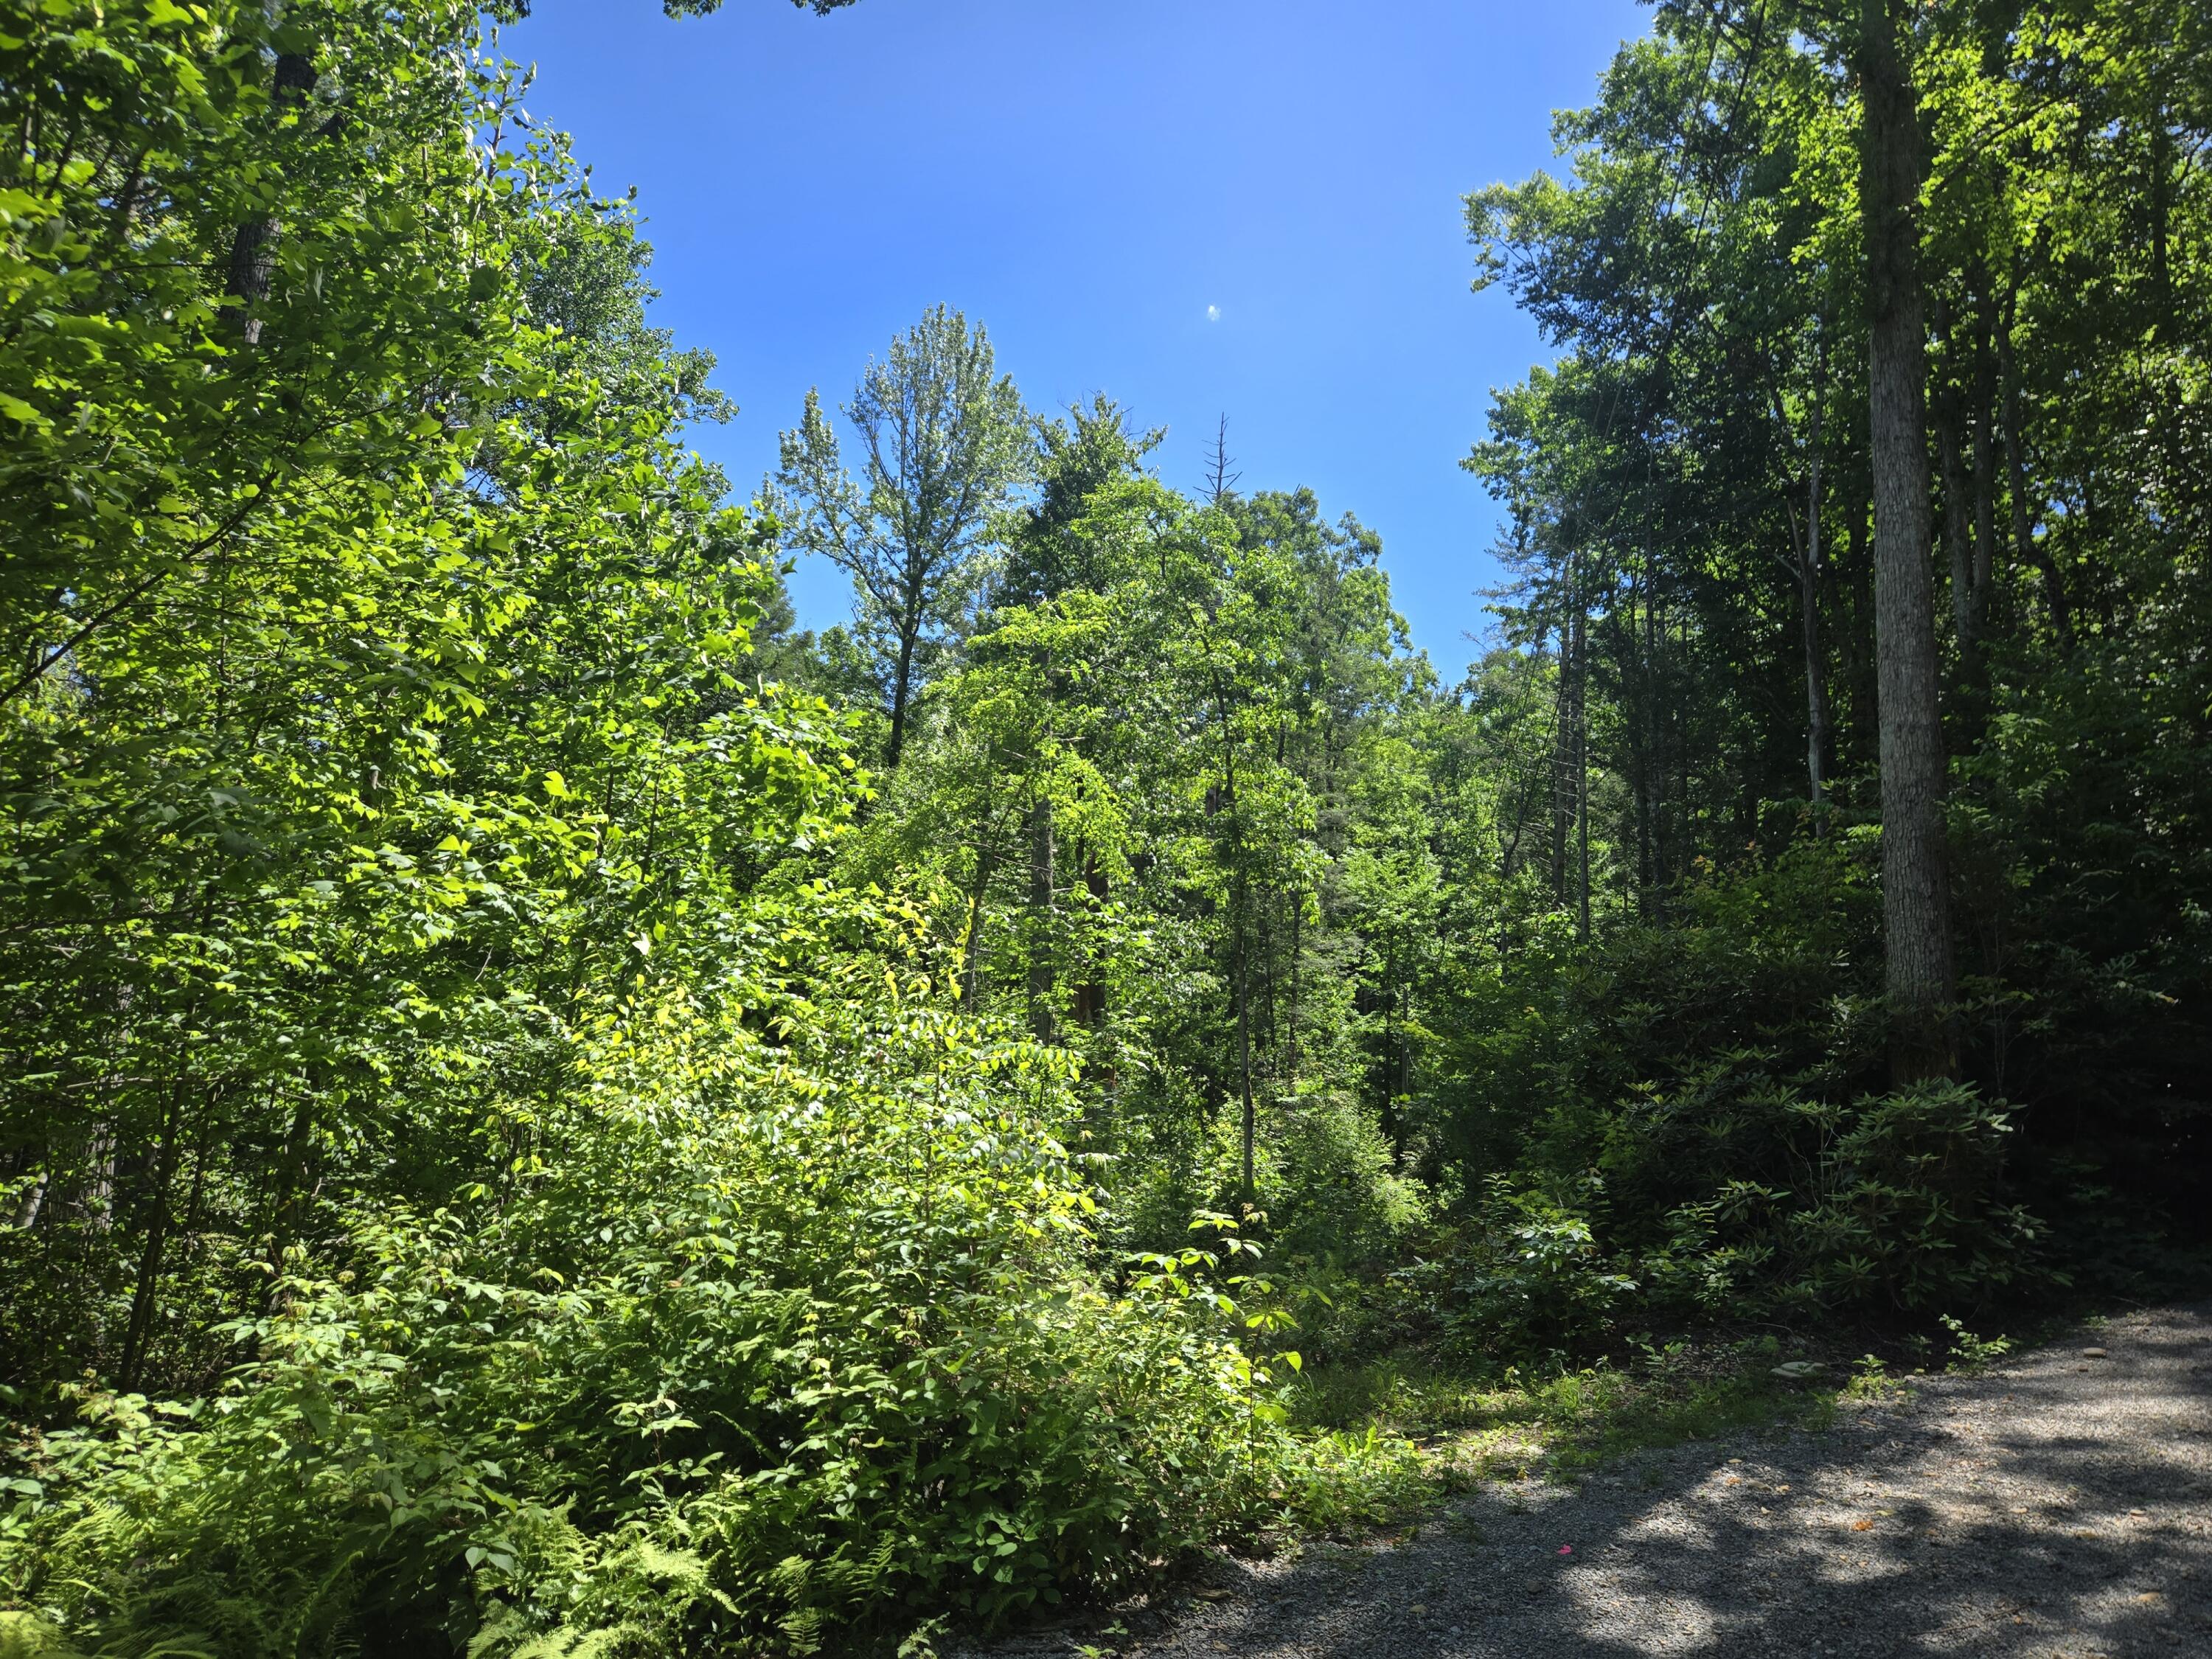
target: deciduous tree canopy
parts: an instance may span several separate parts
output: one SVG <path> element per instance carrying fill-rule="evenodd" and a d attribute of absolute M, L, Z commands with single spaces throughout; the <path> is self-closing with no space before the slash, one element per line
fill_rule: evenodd
<path fill-rule="evenodd" d="M 907 1643 L 1130 1583 L 1204 1544 L 1385 1514 L 1420 1490 L 1411 1446 L 1322 1428 L 1331 1376 L 1391 1351 L 1473 1377 L 1539 1375 L 1732 1325 L 1916 1334 L 2172 1281 L 2203 1241 L 2211 955 L 2212 15 L 2177 0 L 1935 6 L 1659 4 L 1539 176 L 1466 198 L 1475 275 L 1536 318 L 1556 359 L 1497 397 L 1464 465 L 1507 514 L 1496 629 L 1462 672 L 1413 651 L 1372 530 L 1307 489 L 1244 491 L 1221 445 L 1209 488 L 1179 492 L 1112 399 L 1030 413 L 979 324 L 939 305 L 866 368 L 841 421 L 810 396 L 763 501 L 740 509 L 683 433 L 728 411 L 708 357 L 654 328 L 637 227 L 533 117 L 478 8 L 453 0 L 49 0 L 0 6 L 0 1652 L 557 1655 L 791 1652 Z M 782 577 L 804 556 L 852 575 L 852 626 L 796 634 Z"/>

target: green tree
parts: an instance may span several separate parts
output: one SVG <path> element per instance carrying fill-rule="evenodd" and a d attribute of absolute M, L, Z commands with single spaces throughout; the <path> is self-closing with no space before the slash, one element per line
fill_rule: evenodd
<path fill-rule="evenodd" d="M 889 719 L 885 763 L 895 771 L 904 752 L 911 703 L 934 658 L 961 635 L 988 578 L 981 554 L 999 514 L 1028 473 L 1027 416 L 1010 376 L 997 374 L 994 350 L 982 328 L 969 329 L 962 313 L 935 307 L 865 370 L 845 410 L 866 452 L 859 479 L 845 471 L 836 432 L 811 391 L 798 428 L 783 434 L 777 485 L 793 505 L 787 532 L 793 546 L 836 562 L 853 578 L 859 634 L 876 659 Z"/>
<path fill-rule="evenodd" d="M 473 7 L 420 3 L 191 8 L 109 0 L 10 16 L 0 50 L 10 173 L 0 186 L 0 483 L 15 532 L 0 610 L 20 672 L 0 725 L 0 982 L 10 1006 L 0 1096 L 0 1285 L 9 1507 L 0 1517 L 0 1643 L 125 1652 L 811 1650 L 832 1624 L 903 1639 L 946 1610 L 986 1622 L 1261 1518 L 1297 1460 L 1264 1361 L 1236 1345 L 1212 1250 L 1102 1265 L 1096 1191 L 1069 1153 L 1071 1057 L 959 1009 L 930 870 L 841 886 L 858 768 L 829 708 L 754 679 L 779 597 L 769 524 L 723 506 L 727 481 L 678 446 L 684 423 L 714 409 L 704 362 L 646 325 L 645 255 L 623 206 L 595 200 L 566 150 L 514 119 L 519 88 Z"/>

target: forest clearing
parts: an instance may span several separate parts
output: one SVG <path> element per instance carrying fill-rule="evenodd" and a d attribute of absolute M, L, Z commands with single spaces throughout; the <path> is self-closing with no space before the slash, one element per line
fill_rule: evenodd
<path fill-rule="evenodd" d="M 1518 183 L 1457 152 L 1440 216 L 1470 327 L 1524 319 L 1544 358 L 1504 386 L 1454 386 L 1443 471 L 1496 516 L 1450 527 L 1443 580 L 1485 605 L 1462 661 L 1419 648 L 1376 528 L 1205 420 L 1205 465 L 1105 391 L 1032 403 L 1012 343 L 935 288 L 944 270 L 1071 270 L 1139 235 L 1129 156 L 1071 139 L 981 228 L 884 156 L 870 101 L 927 41 L 958 56 L 1012 30 L 1034 72 L 1099 85 L 1117 144 L 1131 93 L 1051 29 L 1140 34 L 1136 75 L 1185 71 L 1133 21 L 981 0 L 598 1 L 0 0 L 0 1659 L 896 1656 L 1047 1638 L 1102 1659 L 1115 1609 L 1224 1592 L 1128 1651 L 1769 1652 L 2152 1653 L 2204 1640 L 2205 1296 L 2212 1280 L 2212 9 L 2183 0 L 1658 0 Z M 645 122 L 695 60 L 723 79 L 696 116 L 725 232 L 803 248 L 838 143 L 866 139 L 870 210 L 973 264 L 884 253 L 729 310 L 727 345 L 900 317 L 782 395 L 745 479 L 715 352 L 661 323 L 641 193 L 608 191 L 518 54 L 560 26 L 608 64 L 642 38 L 666 72 L 626 107 Z M 1262 301 L 1154 330 L 1158 383 L 1245 327 L 1307 377 L 1368 369 L 1407 314 Z M 862 90 L 789 117 L 801 178 L 725 167 L 722 125 L 812 54 Z M 1429 60 L 1510 21 L 1421 0 L 1363 95 L 1461 106 Z M 1319 87 L 1373 22 L 1321 4 L 1267 14 L 1251 51 L 1306 51 Z M 1043 149 L 988 101 L 931 87 L 936 142 Z M 1299 396 L 1346 446 L 1417 398 Z M 1112 319 L 1071 275 L 1067 333 L 1087 349 Z M 1293 203 L 1323 171 L 1304 150 L 1268 178 Z M 2111 1315 L 2110 1340 L 2037 1349 L 2067 1322 Z M 1264 89 L 1273 58 L 1205 75 Z M 1316 251 L 1362 239 L 1285 218 Z"/>

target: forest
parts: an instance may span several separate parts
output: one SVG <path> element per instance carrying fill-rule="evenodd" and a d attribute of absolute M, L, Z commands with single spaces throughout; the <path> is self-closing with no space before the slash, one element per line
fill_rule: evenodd
<path fill-rule="evenodd" d="M 1464 666 L 1415 652 L 1361 504 L 1243 486 L 1232 410 L 1203 486 L 1170 482 L 1152 431 L 1108 396 L 1039 410 L 955 295 L 794 410 L 771 477 L 733 481 L 685 447 L 728 409 L 710 356 L 660 330 L 635 205 L 601 194 L 498 41 L 523 7 L 432 0 L 0 0 L 0 1655 L 890 1655 L 1116 1592 L 1202 1548 L 1375 1522 L 1434 1484 L 1419 1446 L 1341 1401 L 1378 1354 L 1488 1387 L 1619 1373 L 1696 1344 L 1972 1342 L 2057 1309 L 2205 1284 L 2212 1019 L 2212 9 L 2182 0 L 1659 0 L 1585 106 L 1558 118 L 1554 169 L 1464 198 L 1468 274 L 1541 325 L 1550 364 L 1499 392 L 1462 462 L 1508 523 L 1492 632 Z M 852 621 L 802 632 L 784 582 L 802 557 L 850 574 Z"/>

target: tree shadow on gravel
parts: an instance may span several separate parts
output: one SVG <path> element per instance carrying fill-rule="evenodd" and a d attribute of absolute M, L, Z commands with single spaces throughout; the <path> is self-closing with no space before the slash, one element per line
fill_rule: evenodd
<path fill-rule="evenodd" d="M 1236 1600 L 1194 1608 L 1156 1637 L 1122 1643 L 1123 1653 L 1496 1656 L 1721 1654 L 2121 1656 L 2212 1652 L 2212 1322 L 2203 1308 L 2130 1316 L 2090 1337 L 2110 1358 L 2083 1358 L 2077 1346 L 2044 1352 L 1996 1373 L 1935 1380 L 1912 1401 L 1850 1411 L 1833 1431 L 1648 1455 L 1594 1477 L 1573 1493 L 1525 1482 L 1484 1491 L 1432 1518 L 1411 1540 L 1382 1548 L 1313 1549 L 1288 1569 L 1239 1568 Z"/>

